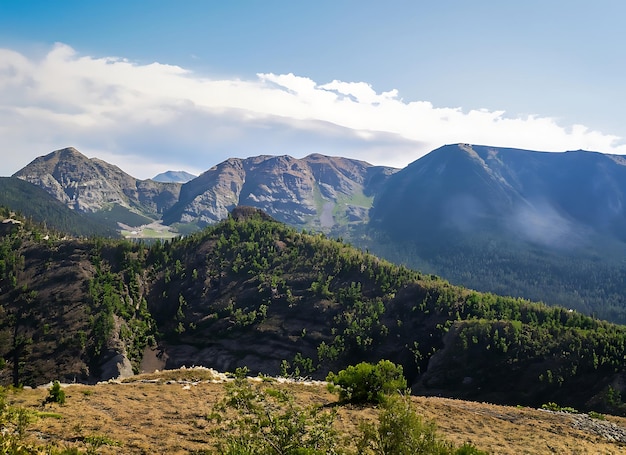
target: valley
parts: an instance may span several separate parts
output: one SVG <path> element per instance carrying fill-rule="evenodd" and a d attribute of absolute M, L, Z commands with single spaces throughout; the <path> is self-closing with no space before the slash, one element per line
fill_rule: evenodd
<path fill-rule="evenodd" d="M 127 239 L 160 239 L 162 240 L 175 238 L 180 235 L 178 232 L 172 230 L 169 226 L 165 226 L 160 220 L 158 220 L 151 223 L 137 226 L 129 226 L 122 223 L 118 223 L 121 236 Z"/>
<path fill-rule="evenodd" d="M 0 426 L 0 455 L 545 455 L 626 455 L 626 125 L 623 118 L 626 2 L 358 2 L 54 2 L 0 2 Z"/>
<path fill-rule="evenodd" d="M 607 215 L 597 201 L 592 218 L 583 211 L 566 214 L 564 201 L 556 225 L 569 229 L 568 234 L 538 221 L 544 233 L 535 239 L 513 234 L 520 227 L 496 216 L 522 205 L 532 212 L 533 202 L 523 194 L 523 172 L 512 179 L 499 152 L 524 161 L 528 152 L 495 150 L 464 145 L 444 148 L 402 170 L 379 169 L 360 162 L 314 155 L 304 160 L 267 156 L 225 162 L 187 183 L 165 184 L 165 197 L 149 182 L 141 182 L 102 162 L 88 160 L 72 149 L 43 158 L 20 175 L 32 177 L 43 168 L 39 182 L 58 178 L 72 195 L 71 209 L 38 186 L 16 178 L 1 180 L 3 232 L 0 238 L 0 384 L 34 387 L 54 380 L 92 384 L 139 373 L 149 351 L 154 365 L 169 370 L 195 364 L 230 372 L 246 366 L 253 374 L 324 379 L 328 373 L 362 361 L 376 362 L 384 358 L 402 366 L 413 395 L 536 408 L 547 402 L 588 412 L 626 414 L 626 327 L 602 319 L 620 322 L 624 313 L 621 214 Z M 126 236 L 66 235 L 93 224 L 122 227 Z M 603 160 L 599 170 L 619 163 L 598 154 L 582 159 Z M 621 168 L 610 168 L 612 182 L 621 181 Z M 38 204 L 25 204 L 20 194 L 34 194 Z M 449 170 L 450 186 L 434 178 Z M 621 197 L 615 186 L 598 194 Z M 479 284 L 472 289 L 455 284 L 465 280 Z M 444 188 L 467 198 L 446 198 Z M 108 179 L 103 193 L 96 193 L 101 178 Z M 91 203 L 80 202 L 83 190 Z M 450 282 L 430 270 L 451 276 Z M 89 175 L 89 181 L 81 184 L 80 175 Z M 245 199 L 257 207 L 239 205 Z M 541 182 L 531 180 L 537 192 Z"/>

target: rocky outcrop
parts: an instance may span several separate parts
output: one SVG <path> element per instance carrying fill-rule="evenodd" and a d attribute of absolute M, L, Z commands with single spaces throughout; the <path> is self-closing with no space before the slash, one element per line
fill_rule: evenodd
<path fill-rule="evenodd" d="M 117 167 L 98 159 L 89 159 L 71 147 L 56 151 L 36 159 L 13 176 L 39 186 L 72 209 L 86 213 L 97 212 L 118 205 L 145 215 L 155 217 L 172 206 L 177 201 L 181 185 L 177 183 L 165 183 L 148 180 L 139 180 L 127 174 Z"/>
<path fill-rule="evenodd" d="M 230 210 L 239 205 L 245 205 L 259 208 L 278 220 L 294 226 L 303 226 L 326 230 L 341 224 L 366 222 L 373 198 L 380 186 L 397 169 L 375 166 L 357 160 L 313 154 L 300 160 L 289 156 L 261 156 L 245 159 L 229 159 L 212 168 L 182 187 L 178 203 L 163 216 L 168 225 L 175 222 L 196 223 L 201 226 L 214 223 L 225 218 Z"/>
<path fill-rule="evenodd" d="M 129 377 L 134 375 L 131 363 L 125 355 L 117 353 L 105 361 L 101 367 L 100 380 L 121 379 Z"/>

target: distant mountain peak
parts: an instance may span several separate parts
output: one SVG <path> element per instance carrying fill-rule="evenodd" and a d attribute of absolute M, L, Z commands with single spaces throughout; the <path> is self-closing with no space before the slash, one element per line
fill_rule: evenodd
<path fill-rule="evenodd" d="M 52 152 L 54 154 L 77 155 L 80 156 L 85 156 L 75 148 L 71 146 L 70 147 L 66 147 Z"/>
<path fill-rule="evenodd" d="M 185 171 L 176 171 L 170 170 L 159 174 L 152 178 L 153 181 L 161 182 L 166 183 L 186 183 L 192 180 L 197 177 L 196 175 L 189 173 Z"/>

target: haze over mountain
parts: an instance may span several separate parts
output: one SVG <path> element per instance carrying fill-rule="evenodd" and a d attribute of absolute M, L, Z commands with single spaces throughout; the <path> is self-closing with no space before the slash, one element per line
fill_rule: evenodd
<path fill-rule="evenodd" d="M 372 218 L 377 226 L 402 239 L 413 239 L 416 231 L 429 232 L 442 229 L 451 235 L 496 232 L 546 247 L 571 249 L 583 247 L 596 234 L 626 241 L 626 159 L 621 156 L 579 151 L 558 154 L 462 144 L 441 147 L 392 176 L 374 203 Z"/>
<path fill-rule="evenodd" d="M 579 151 L 558 154 L 458 144 L 441 147 L 392 176 L 375 200 L 371 213 L 370 234 L 374 240 L 368 244 L 372 250 L 392 260 L 435 273 L 472 288 L 556 303 L 613 320 L 626 322 L 625 301 L 623 287 L 626 272 L 622 260 L 626 249 L 625 238 L 626 214 L 623 203 L 626 199 L 626 162 L 621 156 Z"/>

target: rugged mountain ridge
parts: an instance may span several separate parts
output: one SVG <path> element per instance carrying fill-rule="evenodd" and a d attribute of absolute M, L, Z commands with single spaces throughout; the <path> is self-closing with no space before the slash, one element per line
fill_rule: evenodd
<path fill-rule="evenodd" d="M 88 159 L 74 148 L 66 148 L 38 158 L 13 176 L 40 186 L 69 207 L 79 211 L 96 213 L 117 205 L 150 218 L 143 223 L 162 218 L 166 224 L 191 225 L 199 228 L 221 221 L 236 205 L 248 205 L 258 207 L 278 219 L 291 225 L 330 231 L 334 226 L 366 223 L 373 198 L 388 176 L 398 169 L 371 165 L 361 161 L 315 154 L 299 159 L 288 156 L 260 156 L 244 159 L 230 158 L 183 184 L 156 182 L 152 180 L 137 180 L 116 167 L 97 159 Z"/>
<path fill-rule="evenodd" d="M 98 159 L 89 159 L 73 148 L 69 147 L 55 151 L 47 155 L 38 158 L 16 173 L 14 177 L 27 181 L 44 189 L 69 207 L 81 212 L 91 213 L 109 209 L 113 206 L 118 206 L 150 216 L 156 217 L 176 202 L 180 189 L 180 184 L 156 182 L 151 180 L 139 180 L 127 174 L 117 167 Z"/>
<path fill-rule="evenodd" d="M 224 219 L 232 208 L 238 205 L 247 205 L 259 208 L 279 220 L 294 226 L 307 226 L 327 230 L 338 224 L 365 223 L 368 219 L 368 212 L 375 194 L 387 177 L 397 170 L 392 168 L 375 166 L 356 160 L 314 154 L 301 159 L 285 156 L 261 156 L 244 159 L 231 158 L 210 169 L 195 179 L 183 185 L 178 203 L 163 216 L 166 223 L 194 223 L 201 227 Z"/>

